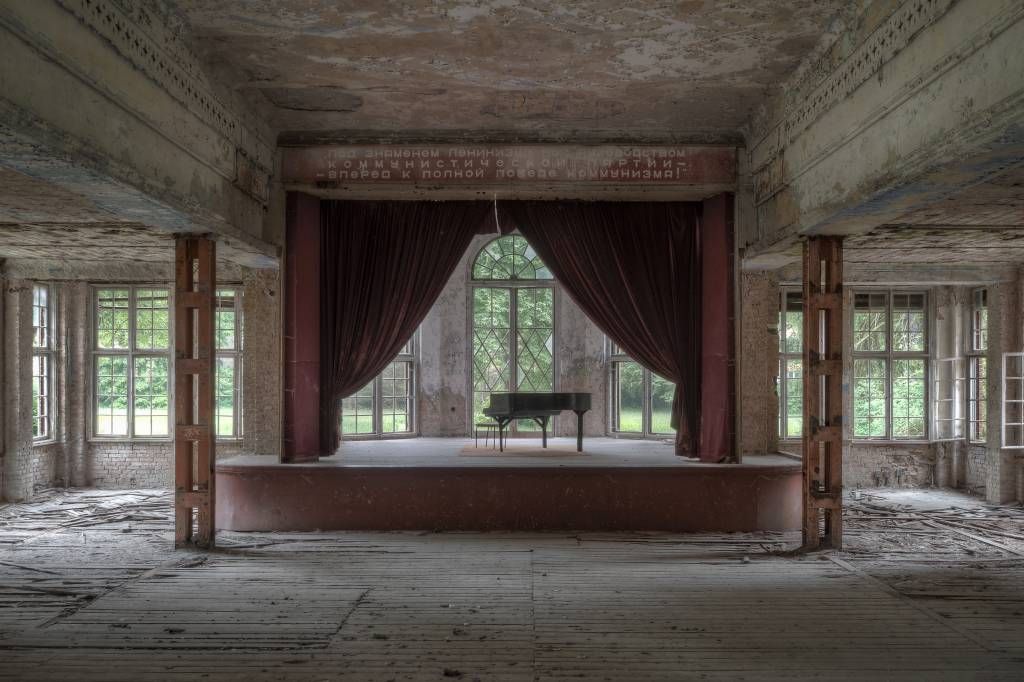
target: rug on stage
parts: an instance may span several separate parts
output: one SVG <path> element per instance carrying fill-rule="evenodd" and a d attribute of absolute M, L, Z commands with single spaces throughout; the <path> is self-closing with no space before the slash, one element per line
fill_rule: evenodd
<path fill-rule="evenodd" d="M 574 446 L 560 446 L 550 445 L 545 449 L 539 444 L 528 444 L 506 443 L 503 453 L 496 447 L 484 446 L 482 442 L 479 447 L 469 445 L 462 448 L 459 456 L 501 457 L 505 456 L 528 457 L 553 457 L 562 458 L 572 456 L 585 456 L 587 452 L 577 452 Z"/>

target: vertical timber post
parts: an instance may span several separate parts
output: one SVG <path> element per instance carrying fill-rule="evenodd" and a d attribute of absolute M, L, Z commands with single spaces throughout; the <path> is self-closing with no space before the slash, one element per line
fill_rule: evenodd
<path fill-rule="evenodd" d="M 815 236 L 805 240 L 803 254 L 803 402 L 804 414 L 803 443 L 803 547 L 808 550 L 821 547 L 842 548 L 842 373 L 843 298 L 842 287 L 842 236 Z"/>
<path fill-rule="evenodd" d="M 214 346 L 215 274 L 215 242 L 208 238 L 189 235 L 176 237 L 174 368 L 175 392 L 175 546 L 213 547 L 215 535 L 215 498 L 214 381 L 215 359 Z"/>

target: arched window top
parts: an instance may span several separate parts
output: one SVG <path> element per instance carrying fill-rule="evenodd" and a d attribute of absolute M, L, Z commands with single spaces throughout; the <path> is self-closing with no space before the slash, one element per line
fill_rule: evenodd
<path fill-rule="evenodd" d="M 514 234 L 500 237 L 490 242 L 480 250 L 475 260 L 472 272 L 473 280 L 553 280 L 552 274 L 523 236 Z"/>

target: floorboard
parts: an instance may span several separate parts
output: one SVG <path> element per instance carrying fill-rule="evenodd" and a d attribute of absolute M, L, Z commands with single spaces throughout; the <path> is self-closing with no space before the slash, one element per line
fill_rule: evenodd
<path fill-rule="evenodd" d="M 162 491 L 45 491 L 30 503 L 0 507 L 0 680 L 546 680 L 1020 680 L 1024 672 L 1024 509 L 992 506 L 945 491 L 858 491 L 848 499 L 845 551 L 790 555 L 798 538 L 783 534 L 680 535 L 656 533 L 220 533 L 216 552 L 173 551 L 170 494 Z"/>

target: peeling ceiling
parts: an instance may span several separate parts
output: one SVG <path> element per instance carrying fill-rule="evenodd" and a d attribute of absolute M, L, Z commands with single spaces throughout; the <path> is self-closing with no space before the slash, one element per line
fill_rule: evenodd
<path fill-rule="evenodd" d="M 544 140 L 561 136 L 696 141 L 736 141 L 739 130 L 772 86 L 780 83 L 819 42 L 837 11 L 849 4 L 841 0 L 697 0 L 680 2 L 599 0 L 448 0 L 311 2 L 307 0 L 167 0 L 188 25 L 194 47 L 218 77 L 249 96 L 263 96 L 274 105 L 273 123 L 285 143 L 350 138 L 355 134 L 373 137 L 500 135 Z"/>

